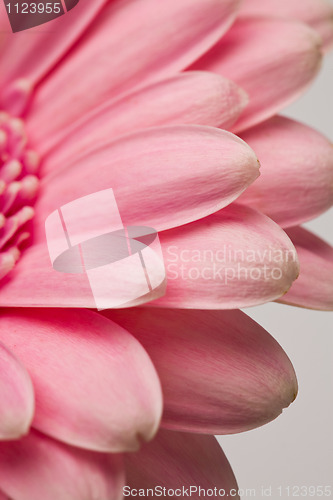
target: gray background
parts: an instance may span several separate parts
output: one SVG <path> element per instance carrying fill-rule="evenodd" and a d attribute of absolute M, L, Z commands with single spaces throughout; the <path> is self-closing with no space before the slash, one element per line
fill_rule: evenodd
<path fill-rule="evenodd" d="M 261 493 L 261 486 L 273 486 L 271 498 L 293 498 L 285 489 L 280 497 L 277 486 L 311 485 L 316 486 L 332 485 L 333 477 L 333 399 L 332 395 L 333 369 L 333 313 L 313 311 L 272 303 L 267 305 L 248 309 L 245 312 L 262 325 L 278 340 L 293 362 L 298 378 L 300 388 L 297 400 L 275 421 L 259 429 L 238 435 L 220 437 L 219 439 L 230 461 L 236 475 L 240 488 L 256 488 L 256 497 L 245 494 L 242 498 L 264 498 Z M 333 54 L 329 54 L 323 66 L 321 73 L 314 84 L 303 97 L 283 112 L 284 115 L 297 119 L 321 131 L 333 141 Z M 305 226 L 333 244 L 333 209 Z M 333 487 L 332 496 L 323 498 L 333 498 Z"/>

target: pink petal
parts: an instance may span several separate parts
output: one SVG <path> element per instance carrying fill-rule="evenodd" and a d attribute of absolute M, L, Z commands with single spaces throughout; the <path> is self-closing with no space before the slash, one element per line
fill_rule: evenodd
<path fill-rule="evenodd" d="M 0 413 L 0 440 L 5 440 L 16 439 L 22 436 L 28 432 L 34 413 L 34 393 L 32 384 L 29 375 L 13 354 L 0 342 L 0 398 L 1 402 Z"/>
<path fill-rule="evenodd" d="M 332 20 L 333 14 L 332 4 L 325 0 L 264 0 L 244 0 L 241 11 L 242 15 L 264 15 L 299 20 L 308 24 L 318 32 L 324 41 L 324 48 L 329 48 L 333 41 L 333 24 Z"/>
<path fill-rule="evenodd" d="M 213 309 L 231 309 L 251 306 L 274 300 L 286 292 L 298 275 L 298 263 L 295 250 L 290 240 L 279 226 L 265 216 L 249 208 L 234 204 L 204 219 L 183 227 L 159 233 L 168 280 L 166 294 L 148 305 L 167 307 Z"/>
<path fill-rule="evenodd" d="M 299 256 L 301 269 L 300 275 L 287 294 L 279 301 L 284 303 L 313 309 L 333 311 L 333 247 L 302 227 L 295 227 L 286 230 L 295 245 Z"/>
<path fill-rule="evenodd" d="M 45 179 L 36 208 L 37 217 L 42 231 L 46 217 L 60 206 L 77 198 L 108 188 L 113 189 L 123 223 L 129 225 L 149 226 L 160 230 L 184 224 L 205 216 L 228 205 L 244 191 L 259 175 L 257 158 L 251 149 L 241 140 L 228 132 L 208 127 L 190 126 L 164 127 L 146 130 L 103 145 L 101 148 L 71 164 L 66 162 L 63 169 L 57 168 Z"/>
<path fill-rule="evenodd" d="M 157 436 L 153 442 L 143 448 L 139 453 L 127 455 L 125 460 L 127 476 L 126 482 L 128 486 L 124 491 L 125 495 L 131 489 L 154 488 L 159 486 L 166 489 L 163 497 L 170 498 L 175 496 L 167 490 L 181 490 L 176 493 L 182 498 L 186 498 L 183 488 L 189 493 L 191 487 L 192 498 L 199 498 L 199 487 L 209 490 L 216 488 L 220 490 L 224 489 L 227 494 L 239 500 L 237 483 L 229 463 L 218 443 L 213 436 L 204 436 L 164 431 L 163 429 Z"/>
<path fill-rule="evenodd" d="M 104 103 L 98 108 L 67 129 L 63 128 L 48 138 L 44 138 L 48 125 L 34 122 L 29 132 L 41 146 L 38 150 L 45 155 L 52 145 L 53 150 L 47 160 L 43 171 L 57 168 L 55 166 L 82 156 L 120 135 L 136 131 L 142 128 L 168 124 L 191 124 L 210 125 L 227 129 L 234 123 L 247 103 L 247 95 L 233 83 L 215 74 L 206 72 L 185 72 L 168 79 L 150 85 L 123 98 L 116 102 L 112 101 Z"/>
<path fill-rule="evenodd" d="M 333 148 L 330 141 L 314 130 L 302 124 L 280 116 L 275 116 L 269 120 L 243 133 L 242 137 L 257 153 L 262 166 L 261 176 L 239 199 L 239 201 L 259 210 L 266 214 L 282 226 L 290 226 L 304 222 L 317 216 L 331 207 L 333 203 Z"/>
<path fill-rule="evenodd" d="M 106 0 L 96 0 L 92 2 L 81 0 L 74 9 L 67 14 L 52 21 L 47 26 L 43 25 L 24 31 L 12 34 L 8 20 L 4 24 L 1 36 L 3 45 L 5 41 L 5 50 L 1 50 L 0 67 L 2 94 L 1 108 L 21 114 L 33 89 L 40 80 L 46 76 L 59 60 L 67 53 L 70 48 L 85 30 L 106 2 Z M 0 6 L 0 18 L 7 19 L 7 15 L 3 2 Z M 18 97 L 21 101 L 21 109 L 16 109 Z"/>
<path fill-rule="evenodd" d="M 186 67 L 213 45 L 230 26 L 235 17 L 239 2 L 234 0 L 172 0 L 156 3 L 156 0 L 113 0 L 98 19 L 87 32 L 83 39 L 51 78 L 38 90 L 32 110 L 35 115 L 36 123 L 46 124 L 49 135 L 67 125 L 72 123 L 90 110 L 111 98 L 118 97 L 135 88 L 172 75 Z"/>
<path fill-rule="evenodd" d="M 1 279 L 5 276 L 14 268 L 15 264 L 15 259 L 13 255 L 9 252 L 1 252 L 0 257 L 0 279 Z"/>
<path fill-rule="evenodd" d="M 36 410 L 33 426 L 37 429 L 66 443 L 94 450 L 115 452 L 138 449 L 141 440 L 150 440 L 158 427 L 161 411 L 161 396 L 159 382 L 150 359 L 137 341 L 123 329 L 95 313 L 88 311 L 62 310 L 58 309 L 44 310 L 7 310 L 2 315 L 0 336 L 26 366 L 34 385 L 36 397 Z"/>
<path fill-rule="evenodd" d="M 192 308 L 225 309 L 250 306 L 276 299 L 285 293 L 298 274 L 298 263 L 294 247 L 282 229 L 265 216 L 247 207 L 237 206 L 233 205 L 207 218 L 174 230 L 159 233 L 168 280 L 166 295 L 150 304 L 156 306 Z M 0 303 L 4 306 L 96 307 L 86 274 L 65 274 L 56 271 L 52 268 L 45 241 L 28 249 L 0 288 Z M 152 300 L 151 296 L 144 296 L 140 304 Z"/>
<path fill-rule="evenodd" d="M 212 71 L 218 73 L 235 82 L 249 94 L 249 105 L 243 113 L 232 129 L 238 132 L 256 124 L 268 118 L 298 97 L 308 85 L 317 73 L 320 66 L 321 56 L 321 42 L 318 35 L 311 29 L 304 25 L 295 22 L 262 18 L 258 17 L 238 20 L 228 33 L 217 45 L 191 67 L 190 69 Z"/>
<path fill-rule="evenodd" d="M 117 265 L 110 259 L 110 266 L 101 264 L 90 268 L 89 277 L 87 272 L 77 273 L 71 268 L 59 270 L 54 269 L 48 251 L 48 247 L 46 242 L 31 246 L 23 253 L 22 257 L 9 275 L 2 279 L 0 290 L 0 305 L 23 306 L 80 307 L 106 309 L 104 308 L 131 306 L 145 303 L 163 295 L 165 288 L 165 272 L 162 254 L 157 236 L 156 241 L 142 250 L 141 255 L 146 264 L 143 268 L 137 249 L 133 256 L 116 261 Z M 112 254 L 118 247 L 110 246 L 99 247 L 105 253 Z M 62 255 L 56 254 L 66 262 L 66 246 Z M 146 275 L 147 271 L 152 290 L 150 293 Z M 66 237 L 63 232 L 63 242 L 67 245 Z M 16 257 L 14 252 L 12 258 L 14 263 Z M 89 256 L 94 258 L 94 252 Z"/>
<path fill-rule="evenodd" d="M 122 489 L 124 480 L 123 467 L 121 456 L 112 454 L 108 455 L 97 453 L 93 453 L 63 445 L 33 430 L 28 436 L 18 441 L 6 443 L 0 443 L 0 482 L 2 490 L 11 498 L 18 500 L 86 500 L 96 499 L 101 500 L 117 500 L 122 498 Z"/>
<path fill-rule="evenodd" d="M 2 280 L 0 290 L 0 302 L 2 307 L 6 306 L 31 307 L 63 307 L 96 308 L 96 305 L 87 274 L 77 274 L 57 272 L 52 266 L 45 241 L 40 244 L 34 245 L 24 251 L 20 259 L 13 270 Z M 143 304 L 147 301 L 143 298 Z M 109 293 L 104 295 L 108 297 Z M 115 293 L 117 296 L 117 289 Z"/>
<path fill-rule="evenodd" d="M 129 330 L 147 350 L 155 366 L 161 381 L 164 398 L 164 410 L 162 426 L 174 430 L 215 434 L 222 434 L 242 432 L 262 425 L 274 419 L 295 399 L 297 391 L 297 381 L 291 362 L 277 342 L 259 325 L 240 311 L 217 311 L 136 308 L 128 310 L 105 311 L 104 314 Z"/>

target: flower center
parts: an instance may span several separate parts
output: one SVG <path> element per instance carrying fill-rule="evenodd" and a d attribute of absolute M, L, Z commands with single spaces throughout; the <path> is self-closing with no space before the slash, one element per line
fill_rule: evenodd
<path fill-rule="evenodd" d="M 0 279 L 4 277 L 14 266 L 20 256 L 21 251 L 29 238 L 30 234 L 27 222 L 31 220 L 34 214 L 33 206 L 37 194 L 39 181 L 36 175 L 40 163 L 37 153 L 28 147 L 28 141 L 24 122 L 21 118 L 12 117 L 8 113 L 0 111 Z"/>

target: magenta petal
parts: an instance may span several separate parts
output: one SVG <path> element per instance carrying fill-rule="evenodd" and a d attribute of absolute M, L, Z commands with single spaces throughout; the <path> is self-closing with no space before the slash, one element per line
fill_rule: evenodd
<path fill-rule="evenodd" d="M 14 268 L 8 276 L 2 279 L 0 290 L 0 302 L 2 307 L 10 306 L 23 307 L 78 307 L 95 308 L 96 306 L 87 275 L 83 274 L 78 275 L 61 273 L 54 270 L 49 256 L 46 241 L 40 244 L 32 246 L 26 250 Z M 33 287 L 34 292 L 30 293 Z"/>
<path fill-rule="evenodd" d="M 148 305 L 159 306 L 189 308 L 226 309 L 251 306 L 277 299 L 287 291 L 298 275 L 298 263 L 295 249 L 290 240 L 280 227 L 264 215 L 244 206 L 233 204 L 211 216 L 179 228 L 159 233 L 168 280 L 166 295 Z M 0 288 L 0 301 L 3 306 L 17 306 L 96 307 L 86 274 L 71 274 L 59 273 L 52 268 L 46 245 L 44 242 L 28 249 L 20 261 Z M 141 304 L 153 300 L 151 296 L 142 296 Z M 124 277 L 113 285 L 113 290 L 124 282 Z M 32 286 L 35 293 L 30 292 Z"/>
<path fill-rule="evenodd" d="M 52 21 L 47 26 L 43 25 L 17 33 L 13 36 L 8 22 L 2 27 L 1 38 L 1 46 L 5 45 L 5 50 L 1 50 L 0 65 L 0 86 L 2 93 L 3 102 L 0 101 L 7 111 L 15 112 L 18 104 L 11 100 L 8 108 L 8 98 L 13 93 L 13 98 L 16 90 L 16 98 L 29 99 L 34 86 L 49 73 L 59 60 L 68 52 L 70 48 L 85 30 L 106 2 L 106 0 L 95 0 L 91 2 L 81 0 L 73 11 Z M 1 17 L 6 20 L 7 14 L 2 2 L 0 6 Z M 24 105 L 18 113 L 24 110 Z"/>
<path fill-rule="evenodd" d="M 114 454 L 93 453 L 63 445 L 33 430 L 28 436 L 18 441 L 6 443 L 0 443 L 0 482 L 2 490 L 11 498 L 18 500 L 89 500 L 93 498 L 100 500 L 121 500 L 124 480 L 123 464 L 121 456 Z"/>
<path fill-rule="evenodd" d="M 161 230 L 181 225 L 208 215 L 228 205 L 240 195 L 259 175 L 259 164 L 255 154 L 243 141 L 231 133 L 210 127 L 185 125 L 181 126 L 158 127 L 144 130 L 105 144 L 93 152 L 72 162 L 64 163 L 62 168 L 52 168 L 52 173 L 45 178 L 36 208 L 36 216 L 40 226 L 40 230 L 44 233 L 44 223 L 49 214 L 64 204 L 89 194 L 108 188 L 113 189 L 123 223 L 127 225 L 137 225 L 148 226 Z"/>
<path fill-rule="evenodd" d="M 289 291 L 280 301 L 287 304 L 314 309 L 331 311 L 333 308 L 333 250 L 332 246 L 302 227 L 288 228 L 287 233 L 292 240 L 297 250 L 300 262 L 300 275 Z"/>
<path fill-rule="evenodd" d="M 213 45 L 230 26 L 235 17 L 239 2 L 234 0 L 171 0 L 165 2 L 156 2 L 156 0 L 112 0 L 108 5 L 77 46 L 45 84 L 40 87 L 35 98 L 32 113 L 36 113 L 36 123 L 39 118 L 49 135 L 69 124 L 107 100 L 120 96 L 133 89 L 172 75 L 186 67 Z"/>
<path fill-rule="evenodd" d="M 282 0 L 278 1 L 274 0 L 244 0 L 242 4 L 241 11 L 241 15 L 264 15 L 299 20 L 308 24 L 319 33 L 323 40 L 325 49 L 329 48 L 332 44 L 333 40 L 333 11 L 332 4 L 326 0 Z"/>
<path fill-rule="evenodd" d="M 148 304 L 152 306 L 183 308 L 231 309 L 251 306 L 277 299 L 287 291 L 298 275 L 299 269 L 297 257 L 294 246 L 281 228 L 266 216 L 247 207 L 233 204 L 206 218 L 185 226 L 160 233 L 160 237 L 167 276 L 167 288 L 164 296 Z"/>
<path fill-rule="evenodd" d="M 59 272 L 52 267 L 46 242 L 28 248 L 11 273 L 2 280 L 0 291 L 0 298 L 1 306 L 20 307 L 57 307 L 98 308 L 102 309 L 110 307 L 115 307 L 144 304 L 164 294 L 165 276 L 163 262 L 156 253 L 150 253 L 150 278 L 162 286 L 156 286 L 152 293 L 145 293 L 147 289 L 147 282 L 143 274 L 144 270 L 138 263 L 137 258 L 133 261 L 125 261 L 126 271 L 125 276 L 122 265 L 114 271 L 113 266 L 107 270 L 113 274 L 114 282 L 110 283 L 108 274 L 98 274 L 101 268 L 97 268 L 97 276 L 93 276 L 95 287 L 94 291 L 86 273 L 78 274 Z M 133 291 L 128 299 L 121 300 L 128 291 Z M 33 287 L 34 292 L 30 293 Z"/>
<path fill-rule="evenodd" d="M 277 342 L 259 325 L 240 311 L 216 311 L 137 308 L 126 311 L 108 311 L 103 313 L 126 328 L 142 343 L 152 359 L 160 378 L 164 396 L 164 410 L 162 424 L 166 428 L 183 431 L 217 434 L 237 433 L 260 426 L 274 419 L 295 399 L 297 391 L 297 381 L 291 362 Z"/>
<path fill-rule="evenodd" d="M 34 413 L 34 393 L 31 380 L 25 369 L 11 352 L 0 342 L 0 398 L 1 402 L 0 411 L 0 440 L 6 440 L 17 439 L 28 432 Z"/>
<path fill-rule="evenodd" d="M 237 122 L 231 129 L 237 133 L 270 117 L 299 96 L 309 84 L 319 70 L 321 58 L 321 41 L 316 32 L 306 26 L 296 22 L 258 17 L 239 19 L 217 45 L 193 65 L 190 69 L 212 71 L 220 74 L 236 83 L 249 94 L 249 104 Z"/>
<path fill-rule="evenodd" d="M 44 154 L 52 148 L 51 152 L 44 163 L 44 172 L 56 170 L 60 164 L 65 164 L 85 155 L 89 152 L 121 135 L 134 132 L 141 129 L 161 125 L 193 124 L 215 126 L 226 130 L 234 123 L 246 105 L 248 100 L 245 92 L 232 82 L 212 73 L 198 72 L 184 72 L 172 77 L 147 86 L 140 90 L 129 94 L 117 101 L 104 102 L 98 107 L 68 128 L 63 127 L 51 136 L 47 136 L 48 123 L 41 123 L 40 119 L 29 118 L 28 126 L 29 134 L 39 145 L 39 151 Z"/>
<path fill-rule="evenodd" d="M 229 463 L 217 441 L 213 436 L 206 436 L 169 432 L 164 430 L 159 432 L 156 438 L 138 453 L 127 455 L 125 460 L 127 481 L 127 491 L 131 489 L 152 488 L 159 486 L 167 489 L 162 497 L 167 498 L 175 497 L 168 490 L 176 489 L 178 494 L 181 498 L 186 498 L 192 485 L 192 498 L 199 498 L 198 488 L 223 490 L 234 498 L 239 499 L 237 483 Z M 184 493 L 183 487 L 188 493 Z"/>
<path fill-rule="evenodd" d="M 269 120 L 244 132 L 241 137 L 254 149 L 261 163 L 261 177 L 242 194 L 238 201 L 261 211 L 266 214 L 283 227 L 291 226 L 302 223 L 319 215 L 330 208 L 333 203 L 333 148 L 331 142 L 319 133 L 305 125 L 281 116 L 275 116 Z"/>
<path fill-rule="evenodd" d="M 117 325 L 90 311 L 60 310 L 61 309 L 41 310 L 34 309 L 16 310 L 7 309 L 1 314 L 0 325 L 0 336 L 26 366 L 34 384 L 36 399 L 36 411 L 32 426 L 44 433 L 70 444 L 94 450 L 118 452 L 137 449 L 141 441 L 151 439 L 158 427 L 162 407 L 160 385 L 151 361 L 141 345 L 128 333 Z"/>
<path fill-rule="evenodd" d="M 4 278 L 14 267 L 15 265 L 15 256 L 13 255 L 9 252 L 2 252 L 0 256 L 0 279 Z"/>

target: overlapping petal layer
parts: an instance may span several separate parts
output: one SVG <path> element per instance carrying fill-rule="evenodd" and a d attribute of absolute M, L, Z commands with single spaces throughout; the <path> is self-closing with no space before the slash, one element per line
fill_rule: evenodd
<path fill-rule="evenodd" d="M 88 151 L 113 140 L 120 135 L 134 132 L 143 128 L 171 124 L 192 124 L 213 126 L 228 129 L 236 120 L 246 105 L 248 100 L 245 92 L 232 82 L 216 74 L 196 71 L 180 73 L 173 77 L 147 86 L 115 102 L 111 101 L 105 103 L 73 125 L 70 130 L 62 130 L 42 141 L 40 151 L 45 154 L 53 144 L 52 152 L 44 162 L 43 172 L 47 173 L 58 165 L 66 164 L 85 155 Z"/>
<path fill-rule="evenodd" d="M 64 273 L 59 273 L 53 269 L 48 252 L 46 240 L 40 244 L 34 245 L 26 249 L 22 257 L 17 263 L 15 267 L 2 281 L 0 289 L 0 302 L 2 307 L 78 307 L 95 308 L 96 306 L 91 290 L 88 278 L 86 274 L 75 275 Z"/>
<path fill-rule="evenodd" d="M 183 69 L 212 46 L 228 29 L 236 16 L 239 0 L 171 0 L 157 3 L 153 0 L 112 0 L 107 7 L 88 31 L 80 42 L 52 76 L 36 93 L 30 119 L 35 120 L 36 141 L 55 133 L 108 99 L 117 97 L 135 88 L 159 79 L 171 76 Z"/>
<path fill-rule="evenodd" d="M 267 217 L 245 206 L 233 204 L 207 218 L 182 227 L 160 233 L 160 236 L 168 282 L 165 296 L 149 304 L 155 306 L 190 308 L 228 309 L 251 306 L 278 298 L 286 292 L 298 275 L 298 261 L 294 247 L 282 229 Z"/>
<path fill-rule="evenodd" d="M 141 440 L 150 440 L 158 427 L 162 407 L 159 381 L 149 358 L 138 342 L 122 328 L 97 314 L 89 311 L 33 309 L 18 310 L 7 309 L 2 312 L 0 322 L 0 337 L 25 365 L 34 384 L 36 403 L 36 409 L 33 426 L 49 435 L 73 445 L 93 450 L 118 452 L 138 449 Z"/>
<path fill-rule="evenodd" d="M 148 304 L 155 306 L 190 308 L 227 309 L 250 306 L 279 298 L 287 291 L 298 275 L 299 269 L 297 257 L 294 246 L 282 229 L 267 217 L 245 206 L 233 204 L 211 216 L 179 228 L 159 233 L 168 282 L 165 296 Z M 45 242 L 28 249 L 19 263 L 0 289 L 0 300 L 2 305 L 19 306 L 39 306 L 96 307 L 94 301 L 87 276 L 83 274 L 64 274 L 53 270 Z M 119 285 L 125 279 L 131 279 L 130 274 L 127 278 L 121 275 Z M 34 295 L 30 293 L 30 286 L 34 286 Z M 118 283 L 113 283 L 113 289 L 117 290 Z M 151 299 L 143 297 L 141 303 Z"/>
<path fill-rule="evenodd" d="M 159 231 L 191 222 L 210 214 L 228 205 L 244 191 L 259 175 L 259 165 L 256 155 L 243 141 L 231 133 L 210 127 L 196 126 L 170 126 L 149 129 L 123 137 L 116 141 L 107 143 L 93 152 L 71 164 L 65 163 L 62 168 L 50 167 L 52 173 L 44 179 L 41 192 L 36 207 L 36 218 L 42 228 L 46 218 L 52 211 L 77 198 L 108 188 L 113 189 L 123 223 L 127 225 L 137 225 L 150 226 Z"/>
<path fill-rule="evenodd" d="M 216 440 L 213 436 L 193 435 L 166 431 L 162 430 L 157 436 L 153 442 L 146 446 L 137 454 L 130 454 L 126 456 L 127 483 L 130 488 L 134 488 L 138 490 L 142 488 L 154 488 L 158 486 L 167 489 L 163 495 L 167 498 L 173 498 L 172 491 L 168 493 L 169 489 L 180 489 L 181 497 L 187 497 L 186 493 L 183 493 L 183 488 L 188 491 L 192 485 L 192 498 L 199 499 L 199 486 L 204 489 L 214 489 L 220 490 L 223 497 L 222 490 L 225 490 L 225 495 L 230 495 L 234 498 L 239 499 L 237 492 L 237 483 L 228 461 Z"/>
<path fill-rule="evenodd" d="M 54 170 L 44 181 L 36 208 L 35 225 L 35 244 L 26 251 L 23 258 L 8 276 L 0 290 L 1 304 L 22 306 L 95 307 L 86 275 L 72 275 L 60 274 L 52 269 L 45 238 L 45 220 L 55 210 L 64 204 L 91 193 L 112 187 L 124 225 L 140 225 L 152 227 L 159 230 L 184 224 L 203 217 L 231 203 L 259 175 L 259 163 L 253 151 L 240 139 L 230 133 L 209 127 L 193 126 L 176 126 L 151 129 L 122 138 L 115 142 L 111 142 L 74 163 Z M 30 293 L 28 282 L 34 285 L 34 294 Z M 110 232 L 107 226 L 104 232 Z"/>
<path fill-rule="evenodd" d="M 264 0 L 244 0 L 241 7 L 241 15 L 259 15 L 270 16 L 293 19 L 302 21 L 308 24 L 318 31 L 323 40 L 325 48 L 329 48 L 333 41 L 333 9 L 328 0 Z"/>
<path fill-rule="evenodd" d="M 316 131 L 300 123 L 281 116 L 276 116 L 244 132 L 241 136 L 255 151 L 261 163 L 262 168 L 260 178 L 240 197 L 238 201 L 260 210 L 282 226 L 292 226 L 314 218 L 330 208 L 333 203 L 333 147 L 329 140 Z"/>
<path fill-rule="evenodd" d="M 0 414 L 0 440 L 4 440 L 17 439 L 28 432 L 34 413 L 34 393 L 32 383 L 29 376 L 24 368 L 8 349 L 1 343 L 0 346 L 0 397 L 1 401 Z"/>
<path fill-rule="evenodd" d="M 160 378 L 165 399 L 164 426 L 153 443 L 125 459 L 131 487 L 198 485 L 236 491 L 237 484 L 225 456 L 212 437 L 179 433 L 183 431 L 213 433 L 241 432 L 264 424 L 277 417 L 296 397 L 297 383 L 292 365 L 280 346 L 258 325 L 241 312 L 202 310 L 244 307 L 276 299 L 286 292 L 299 272 L 293 245 L 283 231 L 265 216 L 247 207 L 231 204 L 258 177 L 258 161 L 252 149 L 231 133 L 203 126 L 160 126 L 179 123 L 232 127 L 237 133 L 266 119 L 300 94 L 316 73 L 321 59 L 320 42 L 315 32 L 296 22 L 251 17 L 239 19 L 227 35 L 222 38 L 235 19 L 239 0 L 172 0 L 158 4 L 153 0 L 113 0 L 73 48 L 69 49 L 106 0 L 100 0 L 88 8 L 86 0 L 80 0 L 80 6 L 64 18 L 65 36 L 43 44 L 43 30 L 36 29 L 16 62 L 12 56 L 25 37 L 20 35 L 2 62 L 5 107 L 17 114 L 23 111 L 35 84 L 39 83 L 29 114 L 29 132 L 42 153 L 47 153 L 42 170 L 42 190 L 37 206 L 34 244 L 2 285 L 0 302 L 5 305 L 28 306 L 28 309 L 5 309 L 0 319 L 0 338 L 26 366 L 36 390 L 36 411 L 30 435 L 12 444 L 0 443 L 0 487 L 5 495 L 16 500 L 119 500 L 123 481 L 121 457 L 71 448 L 68 444 L 103 452 L 133 451 L 156 433 L 162 410 Z M 113 188 L 124 225 L 150 225 L 159 231 L 169 279 L 167 294 L 150 307 L 102 313 L 58 309 L 32 310 L 29 306 L 95 307 L 87 277 L 59 274 L 52 269 L 45 240 L 44 222 L 52 211 L 75 199 L 107 188 Z M 290 226 L 324 211 L 331 204 L 329 145 L 313 132 L 282 118 L 276 118 L 243 134 L 261 153 L 268 173 L 243 200 Z M 299 283 L 319 288 L 315 267 L 333 253 L 297 228 L 289 230 L 307 270 Z M 30 408 L 30 423 L 33 406 L 30 380 L 8 351 L 0 349 L 0 368 L 9 361 L 10 388 L 17 388 L 19 402 Z M 314 298 L 296 284 L 284 300 L 300 305 L 314 303 L 326 309 L 330 284 Z M 327 41 L 327 21 L 309 19 Z M 300 152 L 306 152 L 305 174 L 299 182 Z M 3 395 L 16 412 L 15 391 Z M 311 178 L 311 162 L 317 165 L 316 181 Z M 245 102 L 243 87 L 251 100 L 241 117 Z M 305 201 L 295 200 L 295 191 L 305 193 Z M 184 67 L 197 70 L 173 76 Z M 278 159 L 283 165 L 276 180 L 275 175 Z M 223 76 L 209 75 L 201 70 L 213 70 Z M 35 429 L 66 443 L 55 442 Z M 16 80 L 18 67 L 22 67 L 21 79 Z M 269 134 L 269 147 L 262 139 Z"/>
<path fill-rule="evenodd" d="M 300 23 L 289 21 L 261 18 L 241 18 L 237 20 L 226 36 L 189 69 L 213 71 L 235 82 L 249 94 L 249 104 L 237 122 L 231 129 L 237 133 L 270 117 L 300 95 L 308 85 L 316 74 L 320 66 L 321 56 L 321 40 L 315 31 Z"/>
<path fill-rule="evenodd" d="M 275 418 L 295 399 L 297 391 L 297 381 L 291 362 L 280 346 L 265 330 L 243 313 L 239 311 L 226 311 L 178 310 L 143 308 L 135 308 L 125 311 L 105 311 L 103 314 L 119 323 L 134 335 L 146 349 L 156 368 L 161 381 L 164 398 L 164 410 L 162 426 L 175 430 L 216 434 L 222 434 L 239 432 L 260 426 Z"/>
<path fill-rule="evenodd" d="M 45 436 L 35 431 L 31 431 L 28 436 L 20 440 L 0 444 L 0 479 L 1 489 L 11 498 L 18 500 L 89 500 L 95 498 L 101 500 L 120 500 L 122 496 L 122 489 L 124 481 L 122 458 L 116 454 L 93 453 L 64 445 Z"/>
<path fill-rule="evenodd" d="M 11 32 L 4 3 L 0 3 L 0 15 L 3 25 L 0 35 L 0 86 L 2 93 L 0 101 L 0 108 L 19 114 L 23 111 L 35 87 L 67 52 L 74 43 L 86 29 L 101 9 L 107 0 L 96 0 L 92 2 L 81 0 L 75 9 L 66 15 L 52 21 L 48 29 L 44 25 L 13 34 Z M 52 28 L 52 36 L 49 35 Z"/>
<path fill-rule="evenodd" d="M 333 311 L 333 247 L 327 243 L 302 227 L 295 227 L 287 229 L 287 232 L 296 247 L 300 262 L 300 275 L 289 291 L 280 301 L 287 304 L 314 309 Z"/>

